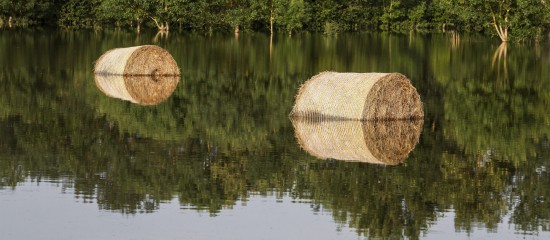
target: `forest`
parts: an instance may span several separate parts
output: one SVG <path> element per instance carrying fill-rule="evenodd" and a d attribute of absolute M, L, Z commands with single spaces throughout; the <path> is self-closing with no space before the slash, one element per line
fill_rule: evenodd
<path fill-rule="evenodd" d="M 348 1 L 340 0 L 24 0 L 0 0 L 0 28 L 25 27 L 49 27 L 54 26 L 70 29 L 86 28 L 91 29 L 121 28 L 139 32 L 143 28 L 155 29 L 166 32 L 175 29 L 179 31 L 193 31 L 202 33 L 247 31 L 288 34 L 306 31 L 334 34 L 342 32 L 365 31 L 394 31 L 398 32 L 417 31 L 444 31 L 477 32 L 492 35 L 502 41 L 541 41 L 549 38 L 550 22 L 550 3 L 544 0 L 352 0 Z"/>

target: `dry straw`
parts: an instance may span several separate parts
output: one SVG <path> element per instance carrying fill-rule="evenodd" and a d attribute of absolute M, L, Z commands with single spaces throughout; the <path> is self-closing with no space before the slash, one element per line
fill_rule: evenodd
<path fill-rule="evenodd" d="M 290 115 L 294 119 L 325 120 L 403 120 L 420 119 L 424 118 L 423 106 L 419 94 L 406 77 L 398 73 L 349 73 L 323 72 L 306 81 L 299 89 L 293 109 Z"/>
<path fill-rule="evenodd" d="M 94 73 L 97 75 L 113 75 L 136 76 L 148 76 L 152 75 L 159 76 L 180 76 L 180 71 L 176 62 L 168 52 L 161 48 L 155 45 L 143 45 L 145 46 L 140 46 L 125 48 L 119 48 L 110 50 L 103 54 L 96 62 L 94 69 Z"/>
<path fill-rule="evenodd" d="M 167 99 L 174 91 L 179 81 L 179 76 L 133 76 L 111 75 L 103 75 L 95 74 L 95 82 L 98 88 L 105 94 L 110 97 L 117 98 L 143 105 L 155 105 Z"/>
<path fill-rule="evenodd" d="M 125 100 L 144 105 L 154 105 L 163 101 L 171 95 L 175 89 L 179 81 L 180 71 L 175 60 L 166 50 L 154 45 L 146 45 L 133 47 L 112 49 L 103 54 L 96 62 L 94 69 L 96 86 L 108 96 Z"/>
<path fill-rule="evenodd" d="M 421 132 L 423 124 L 423 120 L 398 121 L 313 121 L 293 119 L 293 123 L 297 140 L 300 146 L 311 155 L 321 159 L 332 159 L 365 162 L 379 164 L 395 165 L 403 161 L 415 147 L 418 142 Z"/>

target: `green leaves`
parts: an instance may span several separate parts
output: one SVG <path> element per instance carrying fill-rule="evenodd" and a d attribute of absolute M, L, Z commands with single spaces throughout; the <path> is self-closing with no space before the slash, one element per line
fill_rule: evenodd
<path fill-rule="evenodd" d="M 63 27 L 82 28 L 89 28 L 93 27 L 97 24 L 99 15 L 98 13 L 100 1 L 98 0 L 69 0 L 64 4 L 62 5 L 58 22 L 59 25 Z"/>
<path fill-rule="evenodd" d="M 149 27 L 160 25 L 177 26 L 181 29 L 188 29 L 204 32 L 221 31 L 228 32 L 238 29 L 246 31 L 269 31 L 273 22 L 273 30 L 290 34 L 304 30 L 332 33 L 347 31 L 376 30 L 380 29 L 388 31 L 445 31 L 450 30 L 484 32 L 498 36 L 504 41 L 510 39 L 514 41 L 534 40 L 541 41 L 549 30 L 550 18 L 550 5 L 547 1 L 533 0 L 435 0 L 431 1 L 409 0 L 360 0 L 342 1 L 328 0 L 324 1 L 298 0 L 161 0 L 150 1 L 144 0 L 30 0 L 26 1 L 0 0 L 0 17 L 6 25 L 8 19 L 12 16 L 12 23 L 17 26 L 46 25 L 59 25 L 65 27 L 90 28 L 109 28 L 116 27 L 133 28 L 142 24 Z"/>
<path fill-rule="evenodd" d="M 56 5 L 57 1 L 53 0 L 30 0 L 26 1 L 14 0 L 0 0 L 0 17 L 6 21 L 12 16 L 12 22 L 14 26 L 19 26 L 24 27 L 32 25 L 51 25 L 55 24 L 53 19 L 59 10 Z"/>
<path fill-rule="evenodd" d="M 275 16 L 275 23 L 282 30 L 286 31 L 290 36 L 293 32 L 301 30 L 308 17 L 307 15 L 305 2 L 302 0 L 276 0 L 274 6 L 276 15 Z"/>

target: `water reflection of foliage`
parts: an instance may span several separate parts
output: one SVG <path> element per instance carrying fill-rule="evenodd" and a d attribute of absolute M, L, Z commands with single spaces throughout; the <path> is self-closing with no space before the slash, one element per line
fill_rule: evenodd
<path fill-rule="evenodd" d="M 230 207 L 240 198 L 246 199 L 248 188 L 256 181 L 260 182 L 254 190 L 265 193 L 274 189 L 287 189 L 273 181 L 285 183 L 261 171 L 277 169 L 267 159 L 263 162 L 271 167 L 258 166 L 254 163 L 247 164 L 250 155 L 265 156 L 265 151 L 275 147 L 273 143 L 281 136 L 280 128 L 287 127 L 286 108 L 278 106 L 279 111 L 264 113 L 266 104 L 254 96 L 258 103 L 240 105 L 238 99 L 230 99 L 223 93 L 226 88 L 238 88 L 237 83 L 255 83 L 251 80 L 233 81 L 219 89 L 188 97 L 185 93 L 174 97 L 168 104 L 175 107 L 144 108 L 117 101 L 103 101 L 101 93 L 91 87 L 92 81 L 62 95 L 48 89 L 65 89 L 74 88 L 68 81 L 56 81 L 55 73 L 47 72 L 45 80 L 27 71 L 16 72 L 6 69 L 2 77 L 5 94 L 2 99 L 6 116 L 17 116 L 6 119 L 5 136 L 1 144 L 7 154 L 3 176 L 2 185 L 14 187 L 28 175 L 43 174 L 54 179 L 64 176 L 74 176 L 75 193 L 88 197 L 94 196 L 102 208 L 130 212 L 155 210 L 159 202 L 169 200 L 177 194 L 183 205 L 189 205 L 215 213 L 223 207 Z M 242 175 L 243 167 L 251 165 L 255 176 L 261 178 L 248 183 Z M 264 99 L 266 94 L 281 98 L 281 92 L 265 93 L 265 87 L 256 87 L 253 93 Z M 87 92 L 88 100 L 99 101 L 99 114 L 80 97 L 83 92 Z M 49 84 L 48 88 L 34 87 L 40 80 Z M 182 119 L 193 124 L 179 124 L 173 119 Z M 163 121 L 156 121 L 159 117 L 176 116 Z M 149 127 L 161 134 L 156 135 L 146 131 Z M 273 118 L 272 114 L 279 114 L 283 118 Z M 140 119 L 152 120 L 146 122 L 135 122 Z M 292 96 L 294 90 L 288 90 L 288 95 Z M 204 79 L 193 76 L 197 80 L 204 81 Z M 30 103 L 26 97 L 33 96 Z M 187 104 L 176 104 L 181 100 Z M 286 100 L 279 99 L 278 105 Z M 204 83 L 205 88 L 213 87 Z M 200 122 L 203 117 L 209 120 Z M 137 119 L 138 115 L 147 117 Z M 281 88 L 270 88 L 274 91 Z M 182 110 L 176 106 L 184 106 Z M 215 99 L 221 96 L 225 99 Z"/>
<path fill-rule="evenodd" d="M 448 60 L 440 62 L 434 69 L 438 70 L 436 79 L 443 90 L 444 118 L 443 127 L 445 138 L 455 142 L 460 150 L 442 157 L 445 164 L 449 166 L 442 169 L 455 169 L 444 178 L 460 184 L 447 184 L 453 192 L 469 194 L 456 194 L 454 209 L 456 213 L 455 226 L 459 229 L 473 231 L 473 223 L 481 222 L 491 229 L 509 212 L 512 216 L 512 222 L 523 231 L 537 231 L 537 227 L 547 228 L 550 215 L 544 210 L 547 206 L 539 199 L 546 199 L 549 195 L 548 190 L 534 180 L 546 175 L 545 168 L 544 159 L 549 159 L 547 137 L 550 132 L 546 107 L 550 101 L 550 95 L 546 93 L 550 86 L 545 76 L 549 74 L 545 69 L 536 66 L 548 64 L 549 56 L 542 56 L 534 50 L 521 45 L 509 46 L 494 46 L 495 52 L 490 59 L 491 48 L 479 51 L 488 53 L 481 58 L 469 57 L 467 62 L 462 60 L 472 49 L 481 44 L 467 45 L 446 56 Z M 538 56 L 535 62 L 527 61 L 533 56 Z M 452 71 L 455 68 L 469 71 Z"/>
<path fill-rule="evenodd" d="M 516 224 L 516 230 L 520 232 L 527 232 L 550 231 L 550 201 L 547 200 L 550 198 L 550 191 L 548 187 L 550 183 L 550 164 L 547 157 L 550 156 L 550 144 L 548 138 L 544 137 L 541 141 L 536 150 L 538 156 L 530 158 L 522 169 L 515 174 L 513 187 L 511 189 L 511 196 L 507 202 L 510 209 L 513 209 L 513 212 L 511 221 Z"/>
<path fill-rule="evenodd" d="M 444 99 L 445 117 L 449 125 L 445 127 L 448 138 L 456 140 L 459 145 L 463 146 L 465 151 L 470 154 L 488 151 L 500 156 L 507 161 L 520 162 L 526 161 L 529 156 L 533 156 L 540 137 L 550 134 L 549 122 L 546 107 L 550 100 L 550 96 L 545 89 L 550 89 L 550 85 L 545 77 L 549 73 L 540 71 L 544 69 L 524 60 L 535 54 L 524 46 L 515 46 L 515 50 L 511 50 L 500 60 L 509 67 L 503 68 L 491 68 L 492 63 L 489 58 L 473 59 L 474 64 L 480 66 L 486 66 L 484 71 L 458 72 L 456 74 L 438 79 L 446 90 Z M 543 65 L 548 63 L 549 56 L 545 56 L 538 60 Z M 461 69 L 468 69 L 468 65 L 455 67 Z M 498 47 L 497 52 L 502 52 L 502 45 Z"/>
<path fill-rule="evenodd" d="M 77 196 L 96 201 L 101 208 L 129 213 L 154 211 L 163 202 L 177 197 L 181 205 L 215 214 L 223 208 L 231 208 L 237 200 L 246 200 L 250 194 L 283 194 L 288 191 L 295 198 L 312 200 L 314 210 L 319 206 L 331 211 L 336 221 L 354 227 L 361 234 L 386 238 L 401 237 L 417 238 L 447 210 L 456 212 L 455 225 L 457 230 L 471 231 L 480 223 L 492 230 L 508 213 L 519 231 L 547 230 L 550 218 L 548 179 L 548 132 L 545 108 L 548 102 L 546 72 L 530 61 L 531 50 L 515 50 L 509 46 L 507 54 L 508 78 L 495 80 L 495 72 L 488 71 L 496 45 L 480 44 L 478 40 L 463 35 L 458 46 L 453 46 L 445 36 L 437 35 L 426 41 L 416 36 L 362 35 L 358 38 L 373 45 L 357 45 L 358 54 L 350 50 L 358 41 L 356 37 L 319 38 L 307 35 L 290 39 L 276 39 L 271 60 L 267 38 L 248 37 L 221 39 L 171 35 L 167 46 L 185 72 L 180 86 L 169 100 L 151 109 L 104 97 L 93 85 L 90 64 L 105 50 L 117 46 L 134 44 L 147 40 L 131 39 L 123 35 L 90 35 L 103 41 L 84 41 L 88 37 L 69 33 L 51 37 L 37 36 L 42 42 L 21 33 L 22 46 L 38 45 L 50 54 L 72 55 L 79 47 L 77 43 L 89 42 L 88 50 L 76 56 L 74 70 L 65 69 L 70 58 L 29 57 L 31 50 L 8 60 L 14 50 L 6 46 L 15 40 L 10 36 L 0 36 L 0 45 L 7 53 L 1 61 L 7 65 L 1 73 L 0 119 L 0 186 L 13 188 L 27 177 L 65 179 Z M 405 163 L 396 167 L 387 167 L 311 159 L 297 148 L 288 115 L 296 87 L 310 75 L 326 69 L 341 71 L 401 71 L 411 78 L 422 94 L 428 113 L 420 143 Z M 537 62 L 547 63 L 550 57 L 540 52 Z M 35 59 L 34 66 L 29 69 L 27 59 Z M 416 59 L 430 59 L 419 64 Z"/>

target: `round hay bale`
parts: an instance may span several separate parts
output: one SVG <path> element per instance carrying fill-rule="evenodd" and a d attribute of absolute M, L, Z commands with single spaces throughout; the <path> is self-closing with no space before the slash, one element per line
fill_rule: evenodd
<path fill-rule="evenodd" d="M 110 97 L 121 99 L 142 105 L 155 105 L 167 99 L 173 92 L 177 86 L 179 81 L 180 76 L 133 76 L 111 75 L 101 75 L 95 74 L 95 82 L 98 88 L 105 94 Z"/>
<path fill-rule="evenodd" d="M 103 54 L 96 62 L 94 68 L 94 73 L 101 75 L 113 75 L 136 76 L 156 75 L 157 76 L 180 76 L 180 71 L 176 62 L 170 54 L 162 48 L 155 45 L 143 45 L 145 46 L 140 46 L 125 48 L 118 48 L 110 50 Z"/>
<path fill-rule="evenodd" d="M 331 159 L 351 161 L 356 161 L 379 164 L 394 165 L 402 162 L 415 147 L 419 140 L 423 124 L 423 120 L 398 121 L 314 121 L 292 120 L 297 140 L 302 149 L 303 149 L 311 155 L 321 159 Z"/>
<path fill-rule="evenodd" d="M 303 118 L 313 120 L 402 120 L 420 119 L 424 118 L 423 106 L 419 94 L 406 77 L 398 73 L 349 73 L 323 72 L 313 77 L 304 83 L 298 91 L 293 109 L 290 115 L 294 118 Z"/>

